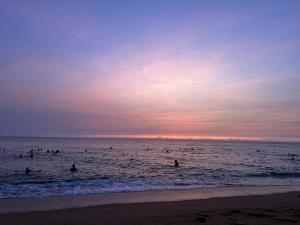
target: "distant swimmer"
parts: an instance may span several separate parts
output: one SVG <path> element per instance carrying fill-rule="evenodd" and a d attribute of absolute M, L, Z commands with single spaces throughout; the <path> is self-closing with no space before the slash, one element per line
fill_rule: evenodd
<path fill-rule="evenodd" d="M 22 158 L 23 157 L 21 153 L 19 156 L 19 158 Z"/>
<path fill-rule="evenodd" d="M 47 153 L 50 153 L 49 149 L 48 151 L 47 149 Z"/>
<path fill-rule="evenodd" d="M 70 170 L 72 172 L 77 172 L 78 171 L 76 167 L 75 168 L 75 164 L 73 164 Z"/>
<path fill-rule="evenodd" d="M 113 148 L 114 147 L 110 147 L 111 151 Z"/>
<path fill-rule="evenodd" d="M 294 157 L 293 155 L 291 160 L 294 161 Z"/>
<path fill-rule="evenodd" d="M 56 149 L 55 153 L 59 153 L 61 151 L 57 150 Z"/>
<path fill-rule="evenodd" d="M 166 153 L 169 153 L 169 150 L 166 150 Z"/>
<path fill-rule="evenodd" d="M 31 153 L 30 158 L 33 158 L 33 153 Z"/>
<path fill-rule="evenodd" d="M 179 166 L 179 164 L 177 160 L 175 160 L 174 166 L 177 167 Z"/>
<path fill-rule="evenodd" d="M 30 173 L 32 171 L 27 167 L 25 171 L 25 173 L 26 175 Z"/>

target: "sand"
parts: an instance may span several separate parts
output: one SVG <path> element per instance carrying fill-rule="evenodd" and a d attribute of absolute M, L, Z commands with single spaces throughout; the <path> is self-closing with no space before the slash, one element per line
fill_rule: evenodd
<path fill-rule="evenodd" d="M 283 193 L 232 197 L 221 197 L 208 199 L 177 201 L 119 204 L 115 204 L 56 210 L 43 211 L 37 212 L 24 212 L 0 214 L 0 225 L 101 225 L 145 225 L 168 224 L 179 224 L 183 225 L 194 224 L 236 225 L 249 224 L 257 225 L 278 224 L 286 225 L 287 224 L 300 224 L 300 191 Z"/>

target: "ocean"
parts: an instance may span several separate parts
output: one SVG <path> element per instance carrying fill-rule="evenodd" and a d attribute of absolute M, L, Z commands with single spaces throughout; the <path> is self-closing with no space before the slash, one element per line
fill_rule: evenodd
<path fill-rule="evenodd" d="M 193 140 L 159 139 L 99 138 L 40 138 L 0 137 L 0 199 L 79 195 L 122 192 L 130 192 L 175 189 L 188 189 L 214 187 L 222 187 L 300 185 L 300 143 L 294 142 L 227 141 L 215 140 Z M 77 172 L 69 171 L 73 163 L 77 167 Z M 178 160 L 179 166 L 174 166 L 174 159 Z M 26 168 L 30 169 L 31 173 L 25 174 Z"/>

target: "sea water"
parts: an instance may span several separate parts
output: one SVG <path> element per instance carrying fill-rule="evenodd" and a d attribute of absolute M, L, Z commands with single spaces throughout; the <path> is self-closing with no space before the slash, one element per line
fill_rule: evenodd
<path fill-rule="evenodd" d="M 107 138 L 32 138 L 0 137 L 0 198 L 26 198 L 48 196 L 59 196 L 106 193 L 175 189 L 190 189 L 206 187 L 239 187 L 243 186 L 300 185 L 300 142 L 225 141 L 215 140 L 194 140 Z M 71 165 L 76 164 L 77 172 L 70 172 Z M 174 159 L 179 161 L 179 167 L 174 166 Z M 27 167 L 32 171 L 28 174 L 24 173 Z"/>

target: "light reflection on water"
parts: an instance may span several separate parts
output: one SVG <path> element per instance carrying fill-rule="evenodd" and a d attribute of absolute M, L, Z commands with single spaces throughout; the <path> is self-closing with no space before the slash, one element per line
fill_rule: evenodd
<path fill-rule="evenodd" d="M 106 139 L 84 138 L 0 138 L 0 194 L 0 198 L 82 194 L 133 191 L 203 187 L 265 185 L 289 185 L 300 184 L 300 143 L 287 143 L 243 141 L 181 140 L 147 139 Z M 78 170 L 77 174 L 70 172 L 70 167 L 74 162 Z M 29 167 L 32 171 L 30 175 L 24 175 L 25 167 Z M 178 159 L 180 166 L 175 169 L 174 164 L 174 159 Z M 33 159 L 29 158 L 31 149 L 35 149 Z M 56 154 L 51 151 L 61 151 Z M 37 148 L 44 148 L 38 152 Z M 291 154 L 295 154 L 293 161 Z M 49 149 L 50 153 L 45 152 Z M 20 153 L 23 157 L 19 158 Z"/>

